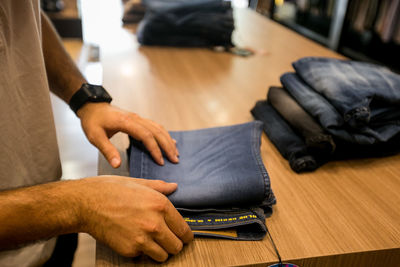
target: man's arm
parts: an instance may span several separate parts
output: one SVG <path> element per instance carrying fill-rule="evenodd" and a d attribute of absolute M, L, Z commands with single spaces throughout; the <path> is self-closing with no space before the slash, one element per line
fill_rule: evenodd
<path fill-rule="evenodd" d="M 70 181 L 64 181 L 0 192 L 0 250 L 15 248 L 19 245 L 42 239 L 45 239 L 62 234 L 76 232 L 86 232 L 124 256 L 134 257 L 143 253 L 158 261 L 164 261 L 168 258 L 168 254 L 176 254 L 182 249 L 183 244 L 192 240 L 193 235 L 189 227 L 164 194 L 170 194 L 176 189 L 177 185 L 161 181 L 136 179 L 114 176 L 104 176 Z"/>
<path fill-rule="evenodd" d="M 87 103 L 79 109 L 77 113 L 81 121 L 82 127 L 90 142 L 100 150 L 111 165 L 116 168 L 120 165 L 121 161 L 119 153 L 109 140 L 115 133 L 121 131 L 142 142 L 149 151 L 156 162 L 163 166 L 164 162 L 160 148 L 164 151 L 170 161 L 175 163 L 180 162 L 178 158 L 179 154 L 175 142 L 164 128 L 156 123 L 147 119 L 141 118 L 139 115 L 121 110 L 106 103 Z M 68 103 L 72 96 L 86 81 L 63 46 L 59 37 L 46 15 L 42 11 L 42 23 L 43 51 L 50 88 L 54 93 Z"/>
<path fill-rule="evenodd" d="M 42 11 L 41 15 L 42 23 L 42 37 L 43 51 L 48 79 L 51 91 L 67 103 L 68 103 L 74 93 L 80 88 L 82 84 L 87 82 L 65 49 L 59 36 L 55 30 L 48 17 Z"/>
<path fill-rule="evenodd" d="M 64 197 L 70 187 L 67 186 L 74 184 L 69 182 L 57 182 L 36 186 L 0 192 L 0 201 L 1 205 L 0 214 L 0 250 L 5 249 L 14 248 L 21 244 L 40 239 L 47 239 L 61 234 L 74 232 L 79 229 L 79 206 L 73 199 Z"/>

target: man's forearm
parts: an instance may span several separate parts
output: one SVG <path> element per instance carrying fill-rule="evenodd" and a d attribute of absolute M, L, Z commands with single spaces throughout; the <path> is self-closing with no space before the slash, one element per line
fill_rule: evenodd
<path fill-rule="evenodd" d="M 19 189 L 0 192 L 0 250 L 11 249 L 35 240 L 45 239 L 62 234 L 76 232 L 85 232 L 90 234 L 99 241 L 106 244 L 122 255 L 132 257 L 145 253 L 157 261 L 164 261 L 168 258 L 168 254 L 176 254 L 182 249 L 183 243 L 191 242 L 193 235 L 189 227 L 182 217 L 165 195 L 170 194 L 176 190 L 177 184 L 154 180 L 139 179 L 115 176 L 102 176 L 77 180 L 57 182 Z"/>
<path fill-rule="evenodd" d="M 42 28 L 43 50 L 46 68 L 51 91 L 68 103 L 73 94 L 75 93 L 86 80 L 81 73 L 65 49 L 60 38 L 47 16 L 42 11 Z"/>
<path fill-rule="evenodd" d="M 0 250 L 15 248 L 20 245 L 31 242 L 35 240 L 50 238 L 61 234 L 70 233 L 79 231 L 79 200 L 75 197 L 79 181 L 64 181 L 5 191 L 0 192 L 0 201 L 1 205 L 0 214 Z"/>

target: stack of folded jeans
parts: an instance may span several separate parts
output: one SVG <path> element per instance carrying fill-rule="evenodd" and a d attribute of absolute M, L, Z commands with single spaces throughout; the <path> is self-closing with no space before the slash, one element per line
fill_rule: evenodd
<path fill-rule="evenodd" d="M 251 111 L 255 118 L 264 122 L 264 131 L 280 152 L 289 162 L 292 169 L 297 172 L 310 171 L 314 170 L 329 160 L 353 158 L 358 157 L 372 157 L 390 155 L 400 152 L 400 76 L 383 67 L 367 63 L 327 58 L 307 57 L 292 63 L 296 73 L 286 73 L 281 76 L 282 87 L 270 87 L 266 100 L 258 101 Z"/>
<path fill-rule="evenodd" d="M 234 29 L 234 21 L 230 2 L 221 0 L 148 0 L 142 1 L 146 9 L 145 16 L 139 25 L 137 35 L 139 43 L 145 45 L 173 46 L 196 47 L 208 47 L 217 46 L 232 47 L 231 35 Z"/>
<path fill-rule="evenodd" d="M 131 139 L 130 154 L 130 176 L 138 178 L 157 179 L 178 183 L 178 189 L 168 197 L 187 222 L 196 236 L 207 236 L 239 240 L 260 240 L 266 235 L 265 216 L 272 214 L 272 206 L 276 201 L 271 188 L 268 174 L 263 164 L 260 154 L 262 123 L 256 121 L 238 125 L 189 131 L 171 132 L 171 136 L 177 141 L 177 146 L 180 152 L 180 161 L 177 165 L 166 160 L 164 166 L 160 166 L 154 162 L 142 143 Z"/>

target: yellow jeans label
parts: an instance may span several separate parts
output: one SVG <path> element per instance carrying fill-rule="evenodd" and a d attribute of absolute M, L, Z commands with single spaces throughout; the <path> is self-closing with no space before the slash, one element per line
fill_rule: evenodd
<path fill-rule="evenodd" d="M 235 229 L 232 229 L 228 230 L 192 230 L 193 233 L 198 233 L 209 234 L 221 236 L 236 237 L 237 237 L 237 231 Z"/>

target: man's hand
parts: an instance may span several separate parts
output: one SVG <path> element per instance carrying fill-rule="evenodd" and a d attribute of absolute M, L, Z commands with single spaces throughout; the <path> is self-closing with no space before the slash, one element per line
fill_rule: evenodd
<path fill-rule="evenodd" d="M 116 168 L 120 166 L 121 160 L 119 153 L 109 140 L 113 135 L 120 131 L 128 134 L 137 140 L 142 141 L 154 159 L 159 164 L 163 166 L 164 162 L 160 148 L 164 151 L 169 160 L 174 163 L 179 163 L 179 153 L 176 147 L 176 143 L 164 128 L 151 120 L 145 119 L 134 113 L 127 112 L 117 108 L 107 103 L 88 103 L 79 109 L 77 113 L 81 121 L 82 127 L 89 141 L 98 148 L 108 161 L 112 167 Z"/>
<path fill-rule="evenodd" d="M 82 187 L 86 196 L 82 197 L 83 201 L 81 213 L 82 230 L 89 233 L 101 242 L 105 243 L 121 255 L 131 257 L 145 254 L 157 261 L 163 262 L 168 258 L 168 254 L 176 254 L 182 250 L 183 244 L 189 242 L 194 238 L 190 228 L 165 195 L 173 192 L 178 188 L 176 184 L 155 180 L 136 179 L 114 176 L 102 176 L 102 177 L 83 179 L 84 183 Z M 87 198 L 87 194 L 92 195 Z"/>
<path fill-rule="evenodd" d="M 182 248 L 184 243 L 190 242 L 193 238 L 193 234 L 187 224 L 165 195 L 173 192 L 178 188 L 176 184 L 153 180 L 136 179 L 117 176 L 101 176 L 90 178 L 56 182 L 0 192 L 0 250 L 15 248 L 22 244 L 26 244 L 33 241 L 49 238 L 63 234 L 77 232 L 87 232 L 122 255 L 130 257 L 145 254 L 157 261 L 164 261 L 168 258 L 168 254 L 177 254 Z"/>

